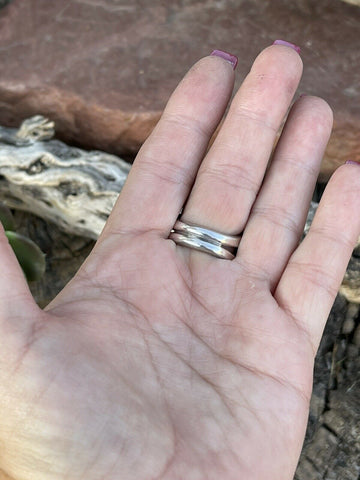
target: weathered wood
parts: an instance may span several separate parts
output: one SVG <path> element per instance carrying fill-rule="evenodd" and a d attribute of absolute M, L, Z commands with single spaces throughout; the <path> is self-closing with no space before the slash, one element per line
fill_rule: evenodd
<path fill-rule="evenodd" d="M 118 157 L 98 151 L 86 151 L 69 146 L 57 140 L 50 140 L 53 134 L 53 124 L 42 117 L 38 116 L 24 122 L 19 130 L 0 128 L 0 199 L 11 208 L 28 211 L 57 224 L 67 232 L 95 239 L 98 237 L 111 211 L 130 170 L 130 165 Z"/>

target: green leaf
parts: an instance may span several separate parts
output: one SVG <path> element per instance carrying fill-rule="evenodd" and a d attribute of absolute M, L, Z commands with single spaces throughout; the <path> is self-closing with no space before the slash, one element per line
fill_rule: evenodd
<path fill-rule="evenodd" d="M 0 223 L 2 223 L 4 230 L 14 230 L 14 219 L 12 214 L 9 208 L 3 204 L 1 202 L 0 204 Z"/>
<path fill-rule="evenodd" d="M 45 255 L 37 245 L 30 239 L 22 235 L 12 231 L 6 231 L 5 233 L 12 248 L 22 268 L 27 280 L 30 281 L 39 280 L 45 272 L 46 263 L 45 262 Z"/>

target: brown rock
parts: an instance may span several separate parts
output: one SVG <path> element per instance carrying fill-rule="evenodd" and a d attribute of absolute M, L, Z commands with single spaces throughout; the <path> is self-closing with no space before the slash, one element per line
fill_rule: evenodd
<path fill-rule="evenodd" d="M 123 155 L 135 153 L 154 126 L 170 94 L 187 69 L 199 58 L 215 48 L 227 50 L 239 56 L 236 87 L 240 84 L 260 50 L 278 38 L 284 38 L 301 46 L 306 71 L 298 92 L 320 95 L 330 102 L 335 114 L 335 128 L 322 171 L 322 180 L 327 179 L 333 169 L 347 159 L 360 160 L 360 144 L 357 140 L 360 123 L 360 58 L 358 43 L 360 8 L 340 0 L 297 0 L 293 3 L 286 0 L 244 0 L 200 1 L 134 0 L 130 2 L 79 0 L 68 2 L 61 0 L 33 0 L 29 2 L 12 2 L 0 11 L 0 61 L 2 68 L 0 83 L 0 125 L 17 126 L 23 118 L 40 113 L 56 121 L 59 138 L 87 147 L 97 148 Z"/>
<path fill-rule="evenodd" d="M 24 85 L 13 87 L 2 87 L 0 81 L 0 100 L 2 125 L 13 126 L 18 126 L 21 121 L 32 116 L 34 112 L 40 112 L 55 122 L 57 137 L 69 143 L 110 152 L 136 153 L 140 146 L 151 132 L 160 117 L 160 112 L 125 112 L 119 108 L 111 109 L 96 103 L 88 104 L 81 96 L 49 86 L 28 88 Z"/>

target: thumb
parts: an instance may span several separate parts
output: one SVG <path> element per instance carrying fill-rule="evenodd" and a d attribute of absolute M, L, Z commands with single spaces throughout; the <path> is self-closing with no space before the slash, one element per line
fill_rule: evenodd
<path fill-rule="evenodd" d="M 4 229 L 0 222 L 0 315 L 7 312 L 10 313 L 13 309 L 18 310 L 18 305 L 15 304 L 19 301 L 30 300 L 34 301 L 28 286 L 26 279 L 13 250 L 9 243 L 8 239 L 5 234 Z"/>
<path fill-rule="evenodd" d="M 33 327 L 34 323 L 39 316 L 40 311 L 33 298 L 22 270 L 6 236 L 4 229 L 0 221 L 0 340 L 1 350 L 4 350 L 8 343 L 14 335 L 19 339 L 18 335 L 29 338 L 29 332 Z"/>

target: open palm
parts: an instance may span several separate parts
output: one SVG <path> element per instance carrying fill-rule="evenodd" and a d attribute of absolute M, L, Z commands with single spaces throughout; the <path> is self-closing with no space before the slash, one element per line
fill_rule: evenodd
<path fill-rule="evenodd" d="M 272 147 L 300 80 L 302 65 L 297 52 L 285 46 L 272 46 L 260 54 L 235 98 L 213 145 L 206 154 L 209 139 L 223 116 L 233 88 L 234 74 L 230 63 L 215 54 L 198 61 L 175 91 L 156 129 L 140 151 L 127 182 L 95 248 L 76 276 L 43 312 L 36 307 L 5 238 L 1 235 L 0 320 L 1 345 L 0 358 L 0 468 L 15 480 L 103 480 L 185 479 L 190 480 L 290 480 L 293 476 L 305 432 L 311 390 L 313 361 L 325 322 L 359 232 L 360 168 L 345 164 L 334 175 L 327 188 L 308 237 L 298 246 L 322 156 L 331 130 L 332 118 L 328 104 L 315 97 L 303 97 L 293 105 L 273 156 Z M 226 233 L 243 234 L 236 258 L 230 262 L 176 245 L 168 236 L 186 200 L 182 219 Z"/>

